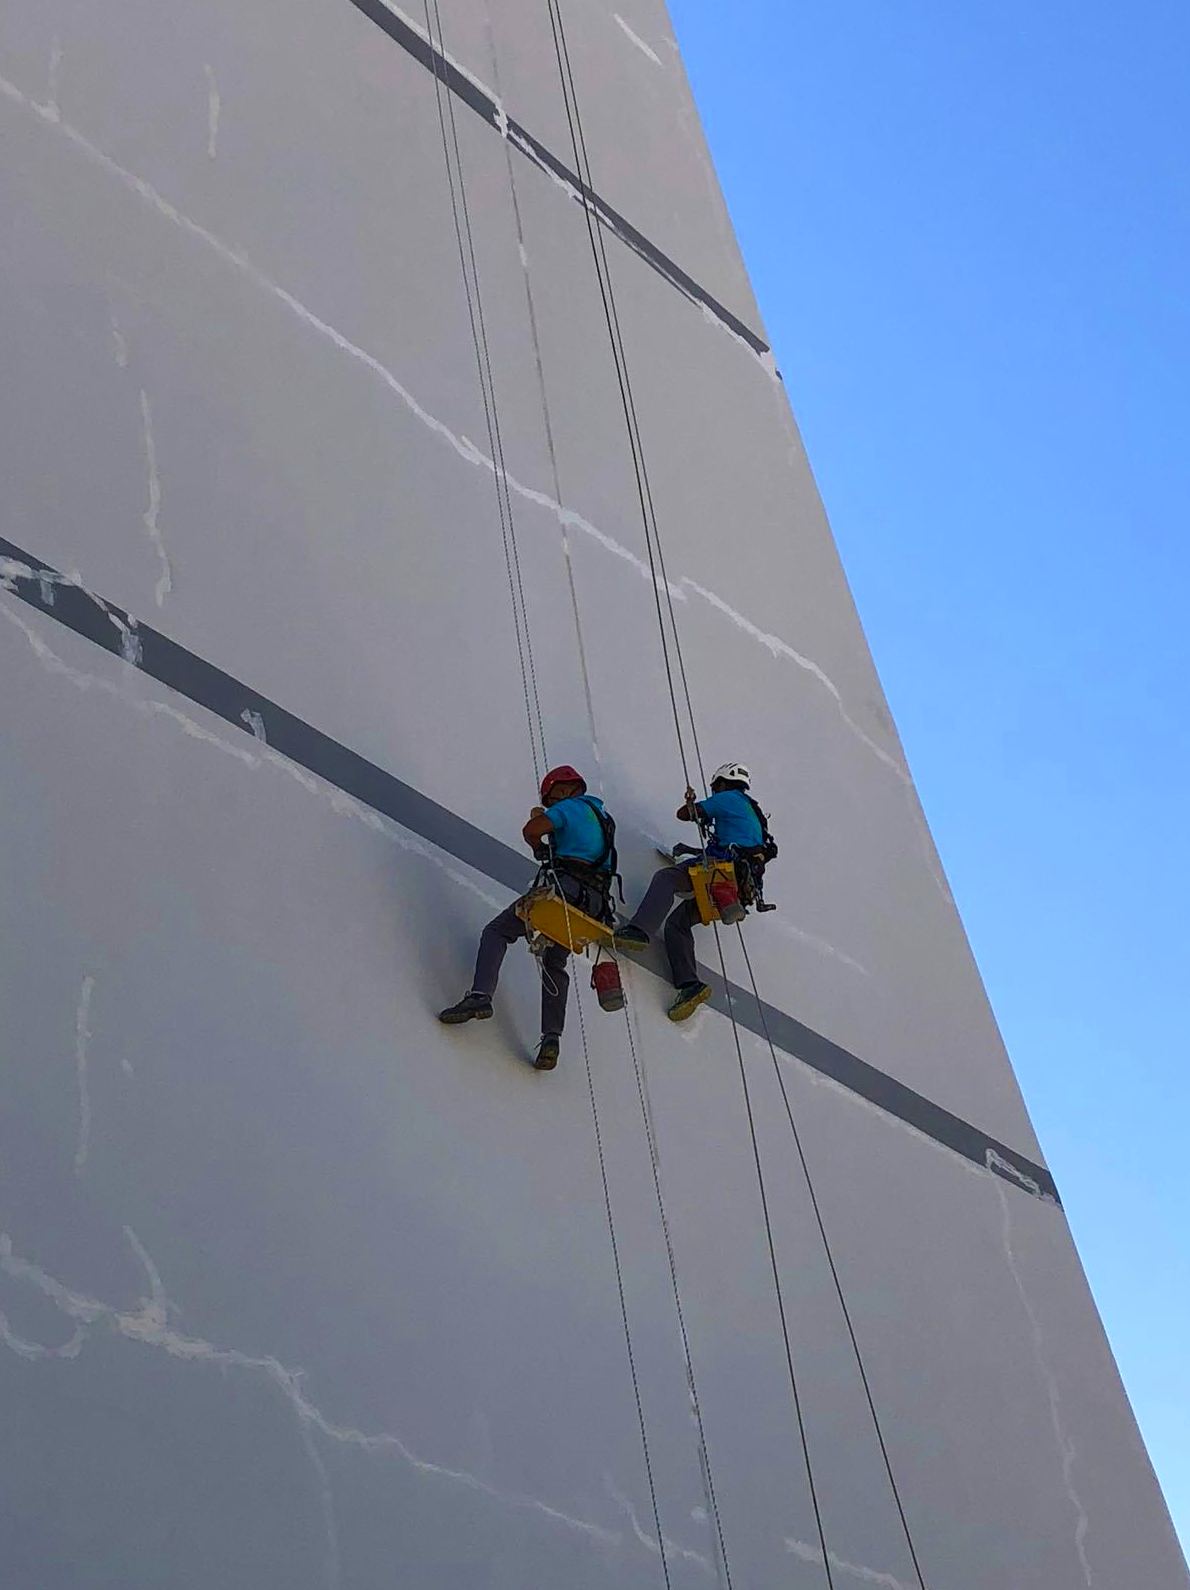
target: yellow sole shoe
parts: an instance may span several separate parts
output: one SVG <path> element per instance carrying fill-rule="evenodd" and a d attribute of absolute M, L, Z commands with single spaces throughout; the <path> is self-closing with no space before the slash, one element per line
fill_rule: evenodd
<path fill-rule="evenodd" d="M 667 1013 L 670 1020 L 674 1022 L 680 1022 L 689 1018 L 697 1008 L 711 997 L 712 990 L 708 985 L 700 983 L 688 990 L 683 990 L 669 1007 Z"/>

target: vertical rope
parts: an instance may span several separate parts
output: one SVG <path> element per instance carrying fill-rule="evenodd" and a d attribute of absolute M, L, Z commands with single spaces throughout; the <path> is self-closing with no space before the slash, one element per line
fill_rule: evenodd
<path fill-rule="evenodd" d="M 656 1148 L 651 1130 L 642 1067 L 632 1029 L 630 1011 L 625 1007 L 625 1021 L 641 1112 L 650 1151 L 650 1160 L 657 1203 L 664 1237 L 673 1294 L 683 1349 L 689 1394 L 698 1432 L 700 1460 L 720 1557 L 728 1590 L 732 1590 L 732 1579 L 697 1386 L 690 1343 L 681 1300 L 675 1253 L 662 1193 Z"/>
<path fill-rule="evenodd" d="M 560 517 L 560 530 L 571 608 L 574 621 L 585 704 L 595 763 L 602 769 L 602 762 L 588 661 L 569 534 L 567 530 L 561 475 L 549 403 L 543 355 L 524 224 L 519 198 L 510 141 L 507 137 L 502 140 L 511 202 L 522 263 L 526 302 L 548 456 L 555 502 L 563 511 Z M 493 69 L 493 83 L 498 95 L 503 95 L 495 40 L 489 8 L 488 27 Z"/>
<path fill-rule="evenodd" d="M 643 1455 L 663 1577 L 667 1590 L 671 1590 L 671 1580 L 665 1539 L 661 1525 L 649 1443 L 629 1320 L 621 1261 L 613 1214 L 600 1119 L 594 1086 L 593 1075 L 580 991 L 576 985 L 574 992 L 599 1165 L 627 1353 L 642 1445 Z M 574 961 L 575 950 L 568 911 L 566 917 L 569 954 Z M 550 870 L 559 895 L 565 900 L 556 869 L 551 865 Z"/>
<path fill-rule="evenodd" d="M 785 1348 L 792 1397 L 802 1448 L 812 1506 L 828 1590 L 835 1590 L 818 1493 L 810 1454 L 808 1437 L 797 1380 L 775 1247 L 775 1243 L 763 1173 L 750 1091 L 719 931 L 717 922 L 713 927 L 717 951 L 733 1034 L 742 1088 L 744 1096 L 750 1137 L 759 1188 L 769 1256 Z"/>
<path fill-rule="evenodd" d="M 630 399 L 628 373 L 622 357 L 622 346 L 616 332 L 617 320 L 613 317 L 610 275 L 606 280 L 597 237 L 597 223 L 593 215 L 590 175 L 583 176 L 583 158 L 578 130 L 579 110 L 561 39 L 562 23 L 556 0 L 547 0 L 567 120 L 580 187 L 580 195 L 605 319 L 611 343 L 616 376 L 628 437 L 638 498 L 640 504 L 665 669 L 680 759 L 688 786 L 690 777 L 661 602 L 660 575 L 650 524 L 644 476 L 644 464 L 637 428 L 634 421 L 635 405 Z"/>
<path fill-rule="evenodd" d="M 595 189 L 559 0 L 551 0 L 551 13 L 556 15 L 556 48 L 560 46 L 560 66 L 564 61 L 565 77 L 575 109 L 571 128 L 573 149 L 582 192 L 583 205 L 592 242 L 597 249 L 607 287 L 604 308 L 610 312 L 609 330 L 622 374 L 621 393 L 626 405 L 630 435 L 634 436 L 639 459 L 639 483 L 643 488 L 643 508 L 647 541 L 651 533 L 665 597 L 692 740 L 702 783 L 706 788 L 706 775 L 673 602 L 673 588 L 667 576 L 659 527 L 628 364 L 626 347 L 620 324 L 603 230 L 593 209 Z M 666 658 L 671 700 L 675 689 Z M 685 750 L 681 754 L 685 771 Z M 664 625 L 661 638 L 665 647 Z"/>
<path fill-rule="evenodd" d="M 659 532 L 624 344 L 604 241 L 594 211 L 591 172 L 559 0 L 547 0 L 573 153 L 580 184 L 580 195 L 615 367 L 632 457 L 651 573 L 665 671 L 680 758 L 688 788 L 691 782 L 661 597 L 661 585 L 665 585 L 665 599 L 699 771 L 705 787 L 705 776 L 690 690 L 673 606 L 672 589 L 665 572 Z M 828 1588 L 835 1590 L 799 1390 L 774 1243 L 766 1189 L 741 1043 L 727 982 L 722 946 L 716 929 L 716 938 L 743 1090 L 793 1402 Z"/>
<path fill-rule="evenodd" d="M 868 1375 L 826 1227 L 801 1137 L 769 1027 L 741 925 L 737 929 L 741 948 L 783 1101 L 797 1154 L 805 1180 L 813 1212 L 855 1358 L 894 1500 L 920 1590 L 926 1590 L 925 1582 L 878 1413 Z"/>
<path fill-rule="evenodd" d="M 438 41 L 435 47 L 429 0 L 422 1 L 434 69 L 435 94 L 454 224 L 489 443 L 504 554 L 511 601 L 535 782 L 539 782 L 549 762 L 532 648 L 511 496 L 508 484 L 481 290 L 452 95 L 443 81 L 443 70 L 438 63 L 446 58 L 438 0 L 433 0 L 433 11 L 438 23 Z"/>

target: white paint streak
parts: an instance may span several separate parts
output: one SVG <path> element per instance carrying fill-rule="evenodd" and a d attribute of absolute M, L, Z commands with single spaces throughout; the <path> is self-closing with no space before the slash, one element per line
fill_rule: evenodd
<path fill-rule="evenodd" d="M 114 310 L 109 312 L 109 324 L 113 340 L 115 352 L 115 360 L 118 368 L 127 369 L 129 361 L 129 352 L 127 342 L 119 325 Z"/>
<path fill-rule="evenodd" d="M 241 719 L 249 729 L 255 739 L 262 744 L 267 745 L 267 736 L 263 718 L 260 713 L 252 709 L 244 709 L 240 715 Z"/>
<path fill-rule="evenodd" d="M 72 1359 L 77 1357 L 82 1347 L 84 1332 L 77 1326 L 68 1342 L 59 1347 L 46 1347 L 23 1338 L 13 1331 L 5 1315 L 0 1311 L 0 1342 L 18 1356 L 28 1361 L 51 1359 Z"/>
<path fill-rule="evenodd" d="M 776 657 L 786 659 L 810 675 L 832 698 L 845 725 L 880 761 L 890 768 L 901 782 L 907 785 L 911 782 L 909 773 L 902 763 L 870 737 L 848 712 L 839 688 L 817 663 L 796 650 L 780 637 L 762 630 L 717 595 L 691 580 L 683 577 L 679 583 L 684 588 L 692 591 L 721 612 Z"/>
<path fill-rule="evenodd" d="M 1086 1549 L 1086 1538 L 1089 1528 L 1089 1518 L 1075 1485 L 1074 1472 L 1077 1455 L 1075 1444 L 1065 1427 L 1057 1377 L 1049 1362 L 1044 1335 L 1040 1320 L 1027 1291 L 1012 1243 L 1011 1196 L 998 1175 L 995 1180 L 1002 1213 L 1002 1241 L 1009 1269 L 1028 1320 L 1039 1374 L 1046 1389 L 1051 1423 L 1060 1460 L 1062 1480 L 1075 1520 L 1074 1543 L 1085 1585 L 1091 1590 L 1094 1581 Z M 1004 1168 L 1002 1158 L 989 1150 L 988 1159 Z M 1014 1167 L 1007 1167 L 1018 1180 L 1026 1181 Z"/>
<path fill-rule="evenodd" d="M 140 401 L 144 447 L 146 456 L 148 503 L 143 519 L 147 534 L 158 555 L 161 571 L 154 589 L 155 600 L 158 607 L 163 606 L 166 595 L 172 590 L 172 569 L 164 544 L 160 523 L 161 489 L 150 401 L 145 389 L 140 390 Z"/>
<path fill-rule="evenodd" d="M 498 909 L 506 902 L 455 865 L 430 844 L 297 765 L 273 749 L 265 747 L 259 755 L 198 722 L 166 701 L 150 697 L 131 697 L 110 681 L 78 670 L 63 661 L 18 611 L 3 603 L 0 614 L 23 633 L 39 662 L 49 671 L 85 691 L 93 689 L 110 696 L 146 716 L 161 716 L 176 725 L 189 737 L 212 746 L 253 770 L 267 764 L 276 768 L 328 804 L 335 813 L 352 818 L 397 843 L 403 849 L 426 860 L 493 909 Z M 0 589 L 4 584 L 4 560 L 0 560 Z M 28 578 L 28 568 L 10 563 Z M 237 732 L 235 741 L 243 738 Z"/>
<path fill-rule="evenodd" d="M 76 1176 L 82 1176 L 88 1160 L 92 1120 L 88 1073 L 88 1048 L 92 1033 L 90 1025 L 90 1008 L 95 985 L 95 977 L 89 974 L 83 978 L 76 1010 L 75 1029 L 75 1061 L 78 1102 L 78 1124 L 74 1168 Z"/>
<path fill-rule="evenodd" d="M 892 1574 L 849 1562 L 830 1550 L 829 1557 L 832 1567 L 840 1573 L 862 1583 L 879 1586 L 886 1590 L 912 1590 L 912 1587 Z M 821 1565 L 824 1557 L 819 1546 L 786 1536 L 785 1544 L 788 1551 L 803 1561 Z"/>
<path fill-rule="evenodd" d="M 502 133 L 507 131 L 507 115 L 500 95 L 478 77 L 459 60 L 449 54 L 443 47 L 440 39 L 436 40 L 426 32 L 423 22 L 405 12 L 390 0 L 380 0 L 385 8 L 418 35 L 462 77 L 493 103 Z"/>
<path fill-rule="evenodd" d="M 635 1509 L 629 1499 L 618 1487 L 610 1475 L 604 1474 L 605 1489 L 614 1502 L 627 1516 L 632 1534 L 641 1546 L 657 1558 L 661 1555 L 657 1539 L 642 1526 Z M 717 1577 L 716 1567 L 709 1558 L 693 1549 L 682 1547 L 662 1533 L 667 1559 L 672 1560 L 676 1557 L 692 1564 L 711 1577 Z"/>
<path fill-rule="evenodd" d="M 44 106 L 38 107 L 48 121 L 56 123 L 61 121 L 60 104 L 60 80 L 63 55 L 63 44 L 60 36 L 55 36 L 52 43 L 48 72 L 47 99 Z"/>
<path fill-rule="evenodd" d="M 252 753 L 228 742 L 184 714 L 167 702 L 155 699 L 130 697 L 109 680 L 77 670 L 57 656 L 29 622 L 19 613 L 6 604 L 0 607 L 0 613 L 24 634 L 36 657 L 49 672 L 67 680 L 80 690 L 104 693 L 131 706 L 142 714 L 167 718 L 175 723 L 190 737 L 212 745 L 250 766 L 258 766 L 258 760 Z"/>
<path fill-rule="evenodd" d="M 57 128 L 85 157 L 112 175 L 178 228 L 205 244 L 254 285 L 277 300 L 308 327 L 372 373 L 393 393 L 416 420 L 453 450 L 466 463 L 495 472 L 496 465 L 476 445 L 430 413 L 381 361 L 353 342 L 265 274 L 253 262 L 181 212 L 148 183 L 125 169 L 64 121 Z M 761 629 L 729 603 L 694 580 L 682 576 L 668 587 L 675 600 L 687 600 L 691 592 L 777 657 L 785 659 L 813 678 L 830 696 L 845 726 L 905 785 L 910 785 L 909 774 L 897 757 L 873 740 L 848 712 L 839 689 L 820 666 L 775 635 Z M 646 561 L 575 511 L 562 505 L 552 497 L 507 475 L 508 488 L 521 499 L 543 509 L 563 527 L 575 529 L 636 570 L 641 577 L 651 582 L 654 577 Z M 46 112 L 8 80 L 0 76 L 0 93 L 46 120 Z M 394 6 L 389 8 L 408 21 Z"/>
<path fill-rule="evenodd" d="M 140 1299 L 136 1310 L 125 1311 L 73 1290 L 15 1251 L 10 1235 L 0 1232 L 0 1271 L 41 1293 L 77 1326 L 83 1337 L 100 1327 L 123 1338 L 164 1353 L 174 1360 L 242 1371 L 272 1385 L 293 1412 L 317 1477 L 325 1515 L 330 1517 L 327 1533 L 328 1583 L 338 1585 L 337 1542 L 326 1469 L 314 1441 L 315 1434 L 363 1453 L 394 1455 L 420 1474 L 445 1480 L 517 1510 L 527 1512 L 575 1531 L 599 1546 L 619 1546 L 622 1536 L 601 1526 L 569 1514 L 535 1497 L 502 1491 L 467 1472 L 434 1463 L 415 1454 L 399 1436 L 386 1432 L 372 1434 L 333 1421 L 307 1396 L 303 1371 L 288 1367 L 273 1356 L 249 1354 L 181 1333 L 169 1325 L 170 1306 L 157 1270 L 133 1229 L 124 1227 L 125 1237 L 146 1272 L 151 1296 Z"/>
<path fill-rule="evenodd" d="M 872 975 L 869 969 L 848 954 L 840 950 L 821 937 L 799 927 L 783 916 L 775 920 L 770 919 L 767 929 L 775 928 L 779 933 L 795 939 L 823 956 L 837 960 L 865 977 Z"/>
<path fill-rule="evenodd" d="M 121 636 L 121 653 L 126 661 L 138 666 L 141 659 L 142 647 L 135 620 L 127 620 L 98 596 L 83 586 L 79 573 L 60 574 L 25 564 L 9 558 L 0 558 L 0 588 L 17 595 L 17 581 L 37 582 L 42 600 L 46 606 L 54 606 L 54 588 L 71 587 L 79 590 L 104 613 Z"/>
<path fill-rule="evenodd" d="M 627 37 L 648 59 L 658 66 L 662 66 L 663 62 L 653 49 L 632 29 L 622 16 L 617 13 L 613 13 L 614 19 Z"/>
<path fill-rule="evenodd" d="M 210 64 L 205 64 L 204 69 L 208 93 L 208 132 L 207 153 L 210 160 L 216 160 L 221 107 L 221 98 L 214 72 Z"/>

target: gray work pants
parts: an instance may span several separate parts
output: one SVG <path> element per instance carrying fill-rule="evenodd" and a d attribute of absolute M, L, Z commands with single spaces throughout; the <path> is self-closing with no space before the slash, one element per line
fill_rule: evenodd
<path fill-rule="evenodd" d="M 495 993 L 503 960 L 509 946 L 527 936 L 526 927 L 511 905 L 490 921 L 482 931 L 472 985 L 473 991 L 491 996 Z M 550 945 L 541 956 L 542 984 L 541 1020 L 543 1036 L 559 1036 L 563 1033 L 570 978 L 567 967 L 570 950 L 560 945 Z M 565 873 L 559 871 L 558 880 L 563 897 L 573 903 L 581 903 L 585 885 Z"/>
<path fill-rule="evenodd" d="M 643 899 L 632 919 L 632 924 L 654 937 L 665 918 L 664 940 L 675 987 L 699 981 L 692 928 L 700 919 L 688 876 L 689 868 L 702 858 L 693 858 L 689 861 L 659 869 L 654 875 Z M 674 898 L 683 897 L 678 905 L 670 912 Z"/>

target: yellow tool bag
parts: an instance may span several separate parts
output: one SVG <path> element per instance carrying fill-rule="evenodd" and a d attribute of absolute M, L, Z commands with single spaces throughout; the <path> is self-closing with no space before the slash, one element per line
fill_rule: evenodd
<path fill-rule="evenodd" d="M 543 946 L 539 941 L 547 940 L 577 953 L 584 953 L 591 943 L 610 950 L 613 942 L 613 928 L 582 911 L 561 897 L 551 884 L 546 884 L 533 888 L 516 903 L 515 911 L 528 930 L 530 949 L 537 953 Z"/>
<path fill-rule="evenodd" d="M 733 924 L 743 920 L 747 912 L 740 898 L 735 863 L 730 860 L 708 859 L 687 869 L 701 924 L 708 925 L 716 921 Z"/>

